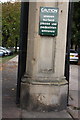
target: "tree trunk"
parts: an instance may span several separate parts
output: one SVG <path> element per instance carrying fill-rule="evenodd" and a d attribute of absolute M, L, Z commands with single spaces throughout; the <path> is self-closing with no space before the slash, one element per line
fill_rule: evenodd
<path fill-rule="evenodd" d="M 71 42 L 71 49 L 73 49 L 73 42 Z"/>
<path fill-rule="evenodd" d="M 15 42 L 15 53 L 17 53 L 17 39 Z"/>

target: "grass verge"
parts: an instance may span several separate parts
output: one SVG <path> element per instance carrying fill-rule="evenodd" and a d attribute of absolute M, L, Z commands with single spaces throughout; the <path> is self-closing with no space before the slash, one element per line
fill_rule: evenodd
<path fill-rule="evenodd" d="M 14 54 L 10 56 L 1 57 L 3 58 L 0 57 L 0 65 L 2 63 L 3 64 L 16 56 L 18 54 Z"/>

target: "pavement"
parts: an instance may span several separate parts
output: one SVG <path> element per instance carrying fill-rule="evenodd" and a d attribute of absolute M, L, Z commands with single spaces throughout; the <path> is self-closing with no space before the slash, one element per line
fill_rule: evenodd
<path fill-rule="evenodd" d="M 27 111 L 22 109 L 18 106 L 16 104 L 16 89 L 17 83 L 16 85 L 17 81 L 17 72 L 18 60 L 18 56 L 14 57 L 14 58 L 10 60 L 6 63 L 2 65 L 2 82 L 3 80 L 2 85 L 2 118 L 5 120 L 7 118 L 11 120 L 13 119 L 11 118 L 16 118 L 22 120 L 24 120 L 26 118 L 49 118 L 47 119 L 52 118 L 62 118 L 60 119 L 64 118 L 64 120 L 68 118 L 72 120 L 73 120 L 73 117 L 70 111 L 70 109 L 72 107 L 68 107 L 70 108 L 65 110 L 58 112 L 59 111 L 45 112 L 46 111 L 41 112 Z M 75 80 L 77 76 L 74 76 L 75 85 L 71 85 L 74 83 L 72 82 L 70 82 L 70 99 L 69 106 L 76 106 L 74 105 L 76 104 L 77 107 L 78 105 L 76 103 L 79 103 L 77 102 L 72 102 L 76 100 L 73 99 L 76 98 L 77 101 L 77 97 L 74 97 L 75 96 L 74 94 L 74 89 L 76 84 L 76 89 L 78 87 L 76 81 Z M 77 66 L 75 69 L 76 73 L 77 71 L 76 72 Z M 71 92 L 72 90 L 73 92 Z M 70 69 L 71 71 L 71 68 Z"/>
<path fill-rule="evenodd" d="M 18 59 L 17 58 L 19 57 L 16 57 L 14 58 L 2 65 L 2 117 L 5 118 L 20 118 L 21 113 L 21 109 L 20 108 L 16 106 L 16 87 L 17 83 L 16 85 L 17 81 L 17 68 L 18 64 L 17 63 Z"/>
<path fill-rule="evenodd" d="M 76 65 L 70 65 L 70 73 L 69 86 L 69 103 L 68 112 L 75 118 L 79 118 L 80 120 L 80 64 Z"/>

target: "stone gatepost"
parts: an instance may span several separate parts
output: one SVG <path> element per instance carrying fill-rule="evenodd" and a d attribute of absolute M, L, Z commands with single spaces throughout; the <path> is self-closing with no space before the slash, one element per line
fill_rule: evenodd
<path fill-rule="evenodd" d="M 64 75 L 65 63 L 66 42 L 67 31 L 68 11 L 68 2 L 53 2 L 49 3 L 43 2 L 42 3 L 38 2 L 29 3 L 29 16 L 28 35 L 28 43 L 27 52 L 26 69 L 26 73 L 22 79 L 21 86 L 21 106 L 22 108 L 26 108 L 28 110 L 34 110 L 39 111 L 43 110 L 47 111 L 54 110 L 61 110 L 66 108 L 67 104 L 68 82 L 67 84 L 67 82 Z"/>

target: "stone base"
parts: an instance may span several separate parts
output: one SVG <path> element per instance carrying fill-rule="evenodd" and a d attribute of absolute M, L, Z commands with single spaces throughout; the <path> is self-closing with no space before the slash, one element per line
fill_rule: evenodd
<path fill-rule="evenodd" d="M 54 82 L 55 81 L 51 82 L 22 82 L 21 85 L 21 108 L 26 109 L 30 111 L 32 110 L 37 111 L 59 111 L 65 109 L 67 106 L 67 99 L 68 85 L 66 80 L 61 80 L 63 81 L 58 82 L 60 81 Z"/>

